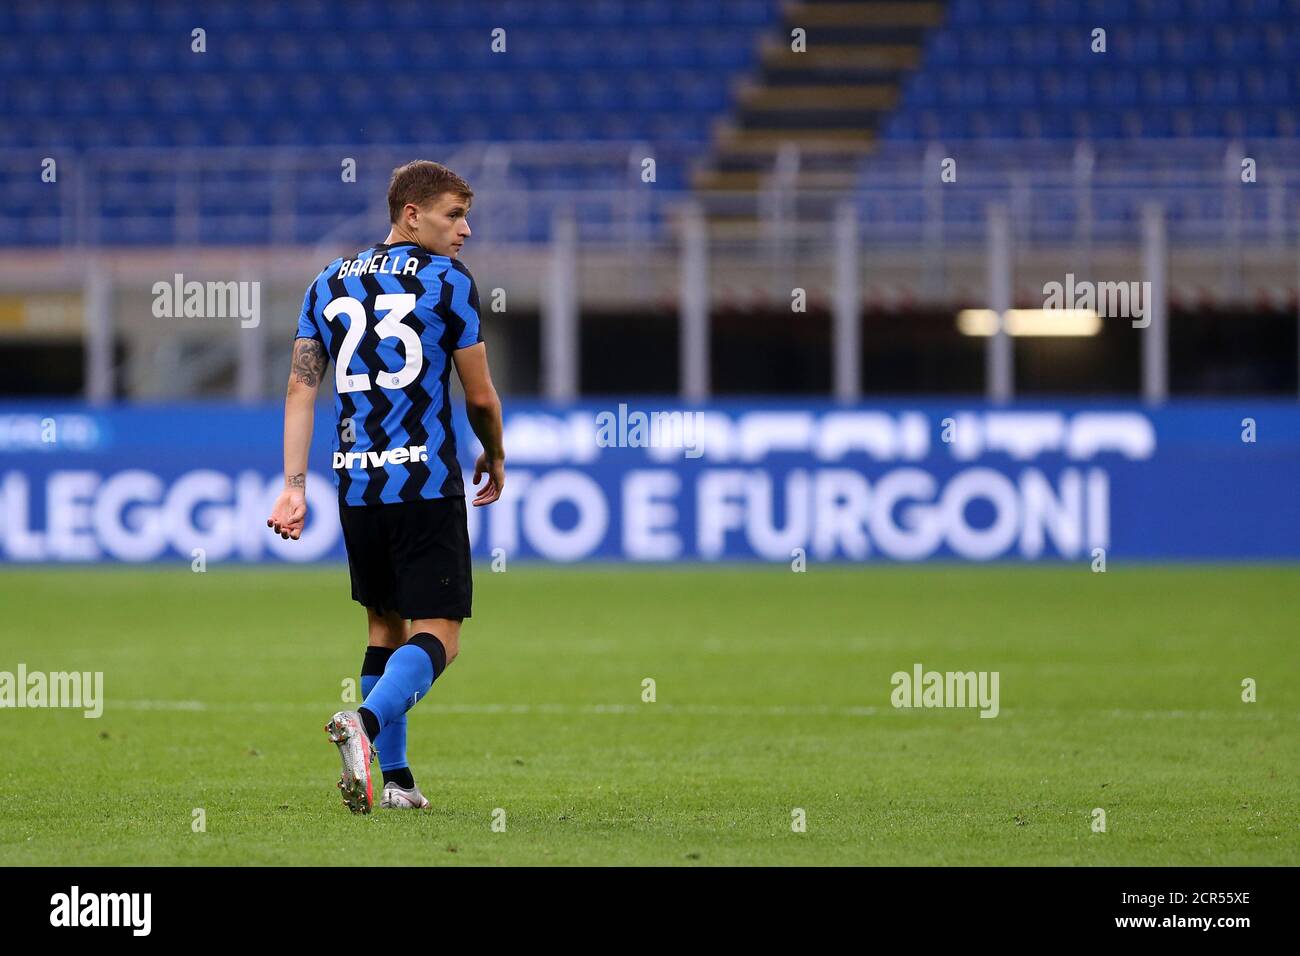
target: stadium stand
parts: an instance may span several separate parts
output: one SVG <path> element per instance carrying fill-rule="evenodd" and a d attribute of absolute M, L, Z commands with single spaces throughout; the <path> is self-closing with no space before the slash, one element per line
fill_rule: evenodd
<path fill-rule="evenodd" d="M 1289 137 L 1296 135 L 1300 82 L 1300 3 L 1292 0 L 976 0 L 952 0 L 945 23 L 927 36 L 921 68 L 905 81 L 900 106 L 884 126 L 884 137 L 895 140 L 968 139 L 1087 139 Z M 1094 51 L 1093 30 L 1106 29 L 1104 53 Z"/>
<path fill-rule="evenodd" d="M 1171 220 L 1211 232 L 1229 217 L 1278 235 L 1297 187 L 1293 142 L 1300 91 L 1300 0 L 861 0 L 780 0 L 531 2 L 429 5 L 409 0 L 351 3 L 349 39 L 339 39 L 335 8 L 321 0 L 268 4 L 234 0 L 205 6 L 200 17 L 188 4 L 166 0 L 0 5 L 0 245 L 311 243 L 370 211 L 376 169 L 416 147 L 455 162 L 489 193 L 520 198 L 494 213 L 492 236 L 533 243 L 549 237 L 558 203 L 569 202 L 583 230 L 608 230 L 621 221 L 655 233 L 671 217 L 665 204 L 693 189 L 715 225 L 728 218 L 743 238 L 764 215 L 764 190 L 804 190 L 790 217 L 823 222 L 849 189 L 873 228 L 929 240 L 916 225 L 940 217 L 948 237 L 979 233 L 989 197 L 1021 187 L 1033 221 L 1049 232 L 1131 226 L 1156 190 L 1126 188 L 1130 181 L 1165 184 Z M 941 146 L 961 144 L 964 184 L 979 187 L 939 201 L 916 186 L 918 163 Z M 1227 203 L 1222 184 L 1244 142 L 1257 162 L 1272 162 L 1270 188 Z M 646 155 L 657 161 L 654 196 L 620 199 Z M 339 161 L 368 151 L 360 189 L 339 191 Z M 56 190 L 30 173 L 47 156 L 61 163 Z M 1097 25 L 1107 30 L 1105 54 L 1092 52 Z M 205 30 L 205 53 L 191 50 L 195 27 Z M 506 52 L 493 53 L 493 30 L 501 27 Z M 1090 193 L 1086 211 L 1080 212 L 1081 182 Z"/>
<path fill-rule="evenodd" d="M 688 164 L 679 158 L 709 142 L 714 122 L 731 108 L 733 80 L 751 68 L 757 56 L 755 38 L 778 17 L 778 0 L 621 2 L 517 2 L 438 5 L 402 0 L 358 0 L 346 7 L 352 28 L 346 41 L 339 37 L 336 7 L 314 0 L 269 4 L 237 0 L 205 6 L 201 13 L 178 1 L 0 5 L 0 193 L 5 199 L 4 243 L 16 245 L 66 242 L 68 225 L 49 213 L 50 189 L 30 176 L 31 156 L 76 157 L 100 186 L 96 212 L 111 224 L 89 240 L 122 243 L 158 241 L 160 219 L 195 212 L 207 230 L 190 237 L 202 242 L 237 243 L 266 239 L 279 179 L 212 169 L 220 150 L 267 149 L 262 166 L 279 166 L 302 198 L 338 183 L 338 151 L 322 152 L 316 170 L 299 157 L 277 160 L 272 150 L 414 144 L 437 148 L 444 155 L 463 143 L 649 143 L 656 150 L 656 182 L 669 189 L 684 186 Z M 523 188 L 589 188 L 625 182 L 626 163 L 594 165 L 576 149 L 546 153 L 542 162 L 512 164 L 513 182 Z M 179 209 L 177 193 L 202 181 L 196 210 Z M 192 51 L 192 29 L 203 28 L 205 52 Z M 163 230 L 163 241 L 182 240 L 183 230 Z M 190 182 L 177 175 L 177 165 L 196 170 Z M 201 215 L 215 205 L 220 216 Z"/>

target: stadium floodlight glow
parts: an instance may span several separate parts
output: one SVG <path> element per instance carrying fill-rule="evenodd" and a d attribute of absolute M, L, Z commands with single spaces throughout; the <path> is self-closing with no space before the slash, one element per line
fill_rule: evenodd
<path fill-rule="evenodd" d="M 1035 337 L 1083 337 L 1097 335 L 1101 328 L 1101 318 L 1094 309 L 1012 309 L 1005 312 L 1007 332 L 1012 336 Z M 992 309 L 966 309 L 958 313 L 957 326 L 960 333 L 969 336 L 992 336 L 997 331 L 997 315 Z"/>

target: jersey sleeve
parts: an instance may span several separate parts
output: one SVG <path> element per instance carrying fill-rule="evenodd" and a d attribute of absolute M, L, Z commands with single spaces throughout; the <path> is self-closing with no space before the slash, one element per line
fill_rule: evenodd
<path fill-rule="evenodd" d="M 305 292 L 301 313 L 300 311 L 295 338 L 312 338 L 318 341 L 323 341 L 314 317 L 316 294 L 315 282 Z"/>
<path fill-rule="evenodd" d="M 445 280 L 452 286 L 452 294 L 450 302 L 450 311 L 453 318 L 463 324 L 458 334 L 455 347 L 457 350 L 470 347 L 483 341 L 480 322 L 478 290 L 472 276 L 464 266 L 457 262 L 445 273 Z"/>

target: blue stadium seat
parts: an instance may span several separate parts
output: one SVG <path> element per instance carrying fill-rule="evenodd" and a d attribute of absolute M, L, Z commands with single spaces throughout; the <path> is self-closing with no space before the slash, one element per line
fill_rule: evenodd
<path fill-rule="evenodd" d="M 883 124 L 885 140 L 999 138 L 1008 135 L 1040 139 L 1090 138 L 1272 136 L 1290 128 L 1300 95 L 1300 0 L 951 0 L 944 24 L 927 36 L 922 67 L 905 83 L 899 109 Z M 1107 29 L 1107 52 L 1093 53 L 1091 32 L 1097 25 Z"/>

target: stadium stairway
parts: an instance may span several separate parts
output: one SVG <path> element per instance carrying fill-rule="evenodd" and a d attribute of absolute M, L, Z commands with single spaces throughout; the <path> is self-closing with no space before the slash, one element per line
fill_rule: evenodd
<path fill-rule="evenodd" d="M 782 176 L 802 190 L 830 191 L 822 201 L 834 202 L 834 192 L 852 188 L 861 159 L 872 151 L 881 124 L 898 102 L 904 76 L 919 65 L 925 33 L 943 21 L 945 4 L 933 0 L 805 0 L 786 7 L 780 33 L 765 41 L 757 80 L 741 92 L 734 122 L 720 127 L 709 161 L 694 172 L 692 183 L 697 190 L 715 195 L 707 204 L 711 221 L 742 225 L 750 216 L 732 211 L 725 194 L 761 189 L 771 175 Z"/>

